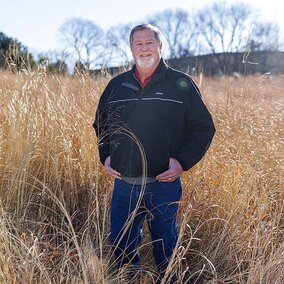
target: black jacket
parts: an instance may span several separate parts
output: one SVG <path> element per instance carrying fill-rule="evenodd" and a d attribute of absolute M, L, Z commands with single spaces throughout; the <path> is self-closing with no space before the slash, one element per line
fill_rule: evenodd
<path fill-rule="evenodd" d="M 199 90 L 191 78 L 186 74 L 168 67 L 162 59 L 147 86 L 143 90 L 135 76 L 135 65 L 131 70 L 114 77 L 109 83 L 101 96 L 95 118 L 94 127 L 99 140 L 98 144 L 101 162 L 104 164 L 106 158 L 110 155 L 112 167 L 126 177 L 155 176 L 168 169 L 169 159 L 174 158 L 179 162 L 184 170 L 188 170 L 200 160 L 207 150 L 215 133 L 215 129 L 211 116 L 202 100 Z"/>

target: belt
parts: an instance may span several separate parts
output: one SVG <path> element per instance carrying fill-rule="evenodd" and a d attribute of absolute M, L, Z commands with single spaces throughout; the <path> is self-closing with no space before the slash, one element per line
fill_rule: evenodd
<path fill-rule="evenodd" d="M 147 183 L 152 183 L 156 181 L 156 178 L 154 177 L 128 177 L 122 176 L 122 178 L 124 181 L 133 185 L 142 185 L 144 183 L 149 184 Z"/>

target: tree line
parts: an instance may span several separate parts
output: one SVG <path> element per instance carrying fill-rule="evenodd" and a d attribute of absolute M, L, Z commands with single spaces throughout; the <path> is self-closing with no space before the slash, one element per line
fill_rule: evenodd
<path fill-rule="evenodd" d="M 283 40 L 280 36 L 279 28 L 277 24 L 260 20 L 255 10 L 252 6 L 242 3 L 217 2 L 195 12 L 190 12 L 180 9 L 162 11 L 144 18 L 143 22 L 155 24 L 162 32 L 165 46 L 163 57 L 169 59 L 208 54 L 212 54 L 220 64 L 222 70 L 227 63 L 220 59 L 219 53 L 232 53 L 256 51 L 278 51 L 283 49 Z M 0 33 L 0 66 L 16 66 L 18 70 L 26 66 L 32 68 L 39 65 L 43 65 L 50 71 L 60 71 L 65 72 L 68 64 L 73 66 L 75 71 L 97 69 L 105 67 L 128 65 L 132 59 L 129 47 L 129 34 L 132 27 L 142 22 L 116 25 L 105 31 L 95 22 L 81 18 L 75 17 L 69 19 L 60 27 L 59 31 L 61 38 L 62 47 L 51 54 L 41 54 L 36 61 L 21 43 Z"/>

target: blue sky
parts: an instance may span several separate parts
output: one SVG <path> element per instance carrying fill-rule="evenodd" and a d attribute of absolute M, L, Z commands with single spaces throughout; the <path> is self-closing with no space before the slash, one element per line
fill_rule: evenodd
<path fill-rule="evenodd" d="M 142 0 L 138 1 L 132 0 L 59 0 L 0 0 L 1 13 L 0 18 L 0 31 L 19 40 L 31 50 L 36 52 L 52 50 L 60 47 L 58 31 L 59 27 L 69 18 L 74 16 L 88 19 L 93 21 L 105 30 L 110 27 L 119 23 L 128 23 L 134 21 L 143 21 L 143 17 L 150 15 L 168 8 L 173 8 L 178 7 L 188 11 L 195 11 L 215 1 L 211 0 Z M 284 17 L 280 15 L 283 10 L 279 0 L 243 0 L 242 2 L 249 4 L 259 10 L 261 19 L 265 20 L 276 21 L 279 25 L 284 34 Z M 228 0 L 231 2 L 238 2 L 235 0 Z"/>

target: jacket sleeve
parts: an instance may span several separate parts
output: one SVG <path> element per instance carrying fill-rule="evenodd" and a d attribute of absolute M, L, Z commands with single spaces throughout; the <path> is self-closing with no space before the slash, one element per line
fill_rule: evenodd
<path fill-rule="evenodd" d="M 201 97 L 201 95 L 194 81 L 190 77 L 191 85 L 189 97 L 189 104 L 186 109 L 185 121 L 187 129 L 184 142 L 182 146 L 179 151 L 175 154 L 174 158 L 180 163 L 184 171 L 188 170 L 201 160 L 204 155 L 208 149 L 215 133 L 215 129 L 213 121 L 211 116 Z"/>
<path fill-rule="evenodd" d="M 96 112 L 95 119 L 93 124 L 96 134 L 98 138 L 98 147 L 100 159 L 101 163 L 104 165 L 106 159 L 110 154 L 110 118 L 108 114 L 108 104 L 109 98 L 110 98 L 113 91 L 113 85 L 111 80 L 108 85 L 107 85 L 100 98 Z"/>

